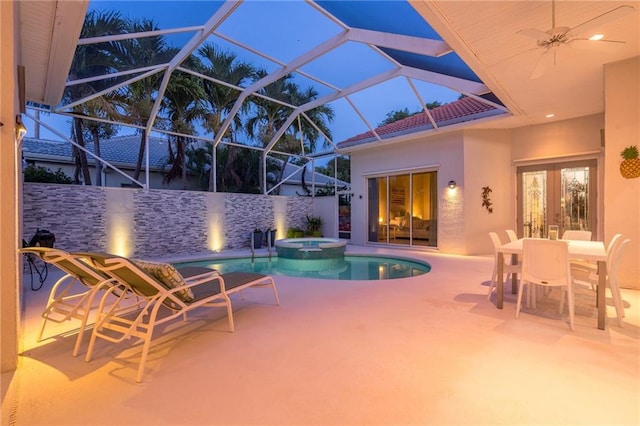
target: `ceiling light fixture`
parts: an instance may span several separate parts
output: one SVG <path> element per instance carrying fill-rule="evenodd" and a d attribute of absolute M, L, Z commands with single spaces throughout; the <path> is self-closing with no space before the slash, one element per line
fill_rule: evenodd
<path fill-rule="evenodd" d="M 604 37 L 604 35 L 602 34 L 594 34 L 593 36 L 589 37 L 589 40 L 594 41 L 598 41 L 603 39 Z"/>
<path fill-rule="evenodd" d="M 550 113 L 549 113 L 544 116 L 547 118 L 553 118 L 555 115 L 556 114 Z"/>

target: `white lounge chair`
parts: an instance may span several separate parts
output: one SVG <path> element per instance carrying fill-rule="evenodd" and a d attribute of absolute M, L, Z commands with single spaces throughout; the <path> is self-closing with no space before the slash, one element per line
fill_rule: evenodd
<path fill-rule="evenodd" d="M 90 361 L 97 337 L 112 342 L 119 342 L 132 337 L 140 338 L 144 341 L 136 381 L 142 382 L 145 364 L 155 327 L 180 317 L 186 319 L 188 312 L 201 307 L 226 307 L 229 329 L 234 332 L 234 324 L 230 294 L 252 287 L 272 287 L 278 306 L 279 300 L 274 280 L 269 275 L 239 272 L 233 272 L 222 275 L 216 271 L 206 268 L 191 269 L 192 275 L 184 278 L 172 265 L 149 262 L 137 262 L 121 257 L 98 253 L 86 253 L 96 268 L 118 281 L 118 285 L 107 290 L 100 303 L 85 361 Z M 142 308 L 136 316 L 121 316 L 113 314 L 113 307 L 109 307 L 105 301 L 125 290 L 132 291 L 142 299 Z"/>
<path fill-rule="evenodd" d="M 55 266 L 66 274 L 54 283 L 50 292 L 45 308 L 41 314 L 42 318 L 41 326 L 36 340 L 41 342 L 47 322 L 51 321 L 57 323 L 78 319 L 81 323 L 72 356 L 77 356 L 91 309 L 96 307 L 94 301 L 96 294 L 100 288 L 112 281 L 112 278 L 82 261 L 80 257 L 60 249 L 34 246 L 20 249 L 20 253 L 35 255 L 45 262 Z"/>

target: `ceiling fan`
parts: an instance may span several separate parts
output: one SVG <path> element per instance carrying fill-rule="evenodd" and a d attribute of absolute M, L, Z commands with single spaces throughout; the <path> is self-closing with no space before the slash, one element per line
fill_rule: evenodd
<path fill-rule="evenodd" d="M 589 32 L 597 29 L 602 25 L 634 12 L 635 10 L 632 6 L 624 5 L 615 8 L 573 27 L 560 26 L 556 26 L 555 7 L 555 0 L 552 0 L 552 16 L 551 29 L 544 31 L 534 28 L 522 29 L 516 33 L 537 39 L 537 46 L 534 50 L 539 49 L 543 50 L 536 64 L 530 77 L 532 79 L 540 77 L 552 66 L 558 65 L 558 52 L 572 46 L 588 48 L 595 47 L 597 42 L 599 47 L 607 44 L 612 47 L 626 43 L 625 41 L 609 40 L 602 38 L 595 38 Z"/>

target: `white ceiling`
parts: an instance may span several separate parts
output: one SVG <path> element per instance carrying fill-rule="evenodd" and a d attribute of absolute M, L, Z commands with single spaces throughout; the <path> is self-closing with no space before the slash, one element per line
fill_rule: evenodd
<path fill-rule="evenodd" d="M 522 29 L 535 28 L 545 31 L 552 27 L 552 1 L 435 1 L 413 0 L 412 4 L 515 115 L 476 125 L 486 127 L 514 127 L 543 122 L 547 113 L 555 113 L 554 121 L 603 112 L 604 108 L 603 67 L 607 64 L 640 55 L 640 1 L 556 1 L 556 26 L 572 27 L 622 5 L 632 5 L 636 11 L 597 29 L 611 40 L 623 40 L 625 44 L 613 46 L 608 42 L 604 49 L 586 50 L 571 47 L 561 53 L 559 63 L 539 78 L 531 79 L 531 74 L 542 51 L 536 48 L 536 40 L 516 33 Z"/>
<path fill-rule="evenodd" d="M 513 127 L 543 122 L 546 114 L 552 112 L 557 120 L 603 112 L 603 68 L 605 64 L 640 55 L 640 1 L 556 1 L 556 26 L 573 27 L 621 5 L 632 5 L 636 11 L 597 29 L 609 39 L 626 41 L 617 48 L 600 51 L 582 50 L 573 47 L 561 52 L 560 63 L 540 78 L 529 79 L 541 52 L 534 39 L 516 33 L 524 28 L 536 28 L 544 31 L 551 28 L 552 1 L 441 1 L 409 0 L 415 8 L 512 112 L 512 116 L 470 125 L 481 127 Z M 21 56 L 26 69 L 27 100 L 47 104 L 56 104 L 60 97 L 87 7 L 87 1 L 21 1 L 19 5 Z"/>
<path fill-rule="evenodd" d="M 17 2 L 19 22 L 19 33 L 20 47 L 19 51 L 20 61 L 25 67 L 25 80 L 26 100 L 37 103 L 48 105 L 56 105 L 62 97 L 70 66 L 83 23 L 89 0 L 68 1 L 46 0 L 44 1 L 21 1 Z"/>

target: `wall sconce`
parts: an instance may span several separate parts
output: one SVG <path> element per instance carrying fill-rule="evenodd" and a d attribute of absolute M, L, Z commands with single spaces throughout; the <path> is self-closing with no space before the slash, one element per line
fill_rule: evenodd
<path fill-rule="evenodd" d="M 448 182 L 448 187 L 451 189 L 455 189 L 457 185 L 455 181 L 453 180 L 452 180 Z"/>
<path fill-rule="evenodd" d="M 19 143 L 25 137 L 27 133 L 27 130 L 22 121 L 21 116 L 22 115 L 16 115 L 16 129 L 15 127 L 16 137 Z"/>

